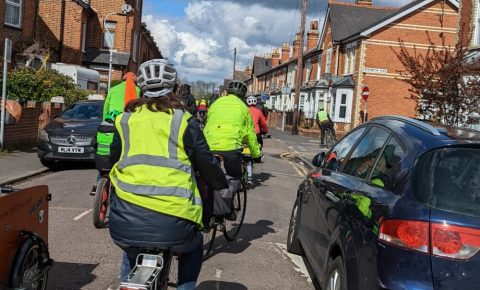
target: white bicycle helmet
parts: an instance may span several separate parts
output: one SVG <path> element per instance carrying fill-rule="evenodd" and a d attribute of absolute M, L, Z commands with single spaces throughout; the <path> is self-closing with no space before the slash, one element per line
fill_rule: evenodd
<path fill-rule="evenodd" d="M 257 104 L 257 100 L 254 96 L 251 96 L 247 97 L 247 98 L 246 102 L 248 106 L 252 106 Z"/>
<path fill-rule="evenodd" d="M 177 72 L 172 63 L 171 63 L 164 59 L 154 59 L 146 62 L 140 65 L 138 70 L 137 77 L 137 84 L 141 91 L 144 97 L 151 98 L 161 97 L 173 92 L 177 79 Z"/>

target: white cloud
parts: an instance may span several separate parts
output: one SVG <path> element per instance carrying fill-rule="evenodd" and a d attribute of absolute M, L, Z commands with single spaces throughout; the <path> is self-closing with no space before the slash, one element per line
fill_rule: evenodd
<path fill-rule="evenodd" d="M 143 20 L 147 24 L 164 56 L 172 60 L 176 63 L 181 77 L 191 80 L 201 79 L 221 83 L 223 79 L 231 76 L 233 64 L 233 48 L 237 47 L 237 69 L 243 69 L 252 63 L 253 56 L 268 53 L 275 47 L 281 47 L 283 42 L 292 42 L 295 33 L 299 28 L 299 14 L 292 5 L 293 0 L 278 1 L 279 5 L 272 7 L 265 5 L 267 0 L 229 1 L 220 1 L 192 0 L 185 9 L 186 16 L 181 19 L 164 19 L 151 15 L 146 15 Z M 309 20 L 321 17 L 322 12 L 319 6 L 313 13 L 309 13 Z M 380 0 L 376 4 L 383 4 L 388 1 Z"/>

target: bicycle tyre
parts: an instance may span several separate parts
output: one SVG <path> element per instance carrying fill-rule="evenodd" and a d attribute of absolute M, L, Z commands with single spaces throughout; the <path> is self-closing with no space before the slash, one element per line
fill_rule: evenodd
<path fill-rule="evenodd" d="M 163 268 L 158 278 L 157 279 L 157 287 L 154 289 L 163 290 L 167 290 L 169 286 L 170 272 L 170 268 L 172 264 L 173 257 L 173 253 L 170 251 L 165 251 L 162 256 L 163 260 Z"/>
<path fill-rule="evenodd" d="M 216 225 L 207 232 L 208 233 L 203 232 L 203 259 L 204 261 L 209 258 L 209 256 L 211 253 L 212 252 L 215 239 L 217 230 L 217 225 L 215 224 Z"/>
<path fill-rule="evenodd" d="M 97 187 L 95 195 L 93 213 L 93 223 L 96 228 L 104 228 L 108 226 L 108 215 L 110 195 L 110 182 L 108 178 L 102 177 Z"/>
<path fill-rule="evenodd" d="M 170 287 L 177 288 L 178 286 L 178 261 L 179 257 L 174 255 L 171 256 L 170 263 L 168 273 L 168 279 L 167 286 Z"/>
<path fill-rule="evenodd" d="M 245 217 L 247 202 L 247 192 L 246 187 L 244 182 L 242 181 L 241 185 L 241 189 L 235 193 L 233 201 L 233 214 L 235 214 L 235 220 L 224 219 L 223 232 L 224 236 L 228 241 L 232 241 L 236 238 L 239 233 Z M 228 225 L 230 225 L 230 229 L 227 229 Z M 235 226 L 235 224 L 238 220 L 238 222 Z M 241 197 L 243 193 L 243 198 Z M 242 204 L 243 201 L 243 206 Z"/>
<path fill-rule="evenodd" d="M 48 273 L 44 272 L 40 275 L 37 281 L 29 281 L 29 279 L 38 275 L 41 270 L 40 267 L 41 259 L 44 259 L 46 254 L 41 250 L 39 243 L 30 239 L 26 239 L 23 243 L 17 253 L 12 268 L 10 279 L 10 287 L 17 289 L 18 288 L 22 288 L 38 290 L 45 290 L 47 285 Z"/>

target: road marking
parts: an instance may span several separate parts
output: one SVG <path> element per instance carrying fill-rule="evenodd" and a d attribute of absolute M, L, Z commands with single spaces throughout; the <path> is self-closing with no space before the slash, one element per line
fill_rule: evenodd
<path fill-rule="evenodd" d="M 215 288 L 216 290 L 220 290 L 220 286 L 221 282 L 220 283 L 221 278 L 222 270 L 218 269 L 215 269 L 215 280 L 216 278 Z"/>
<path fill-rule="evenodd" d="M 54 209 L 59 210 L 76 210 L 74 211 L 83 210 L 88 210 L 85 208 L 78 208 L 62 207 L 49 207 L 50 210 Z"/>
<path fill-rule="evenodd" d="M 86 215 L 92 211 L 92 209 L 90 209 L 86 211 L 75 217 L 73 220 L 76 221 L 80 220 L 82 217 Z"/>
<path fill-rule="evenodd" d="M 289 258 L 294 264 L 295 265 L 294 270 L 298 272 L 303 276 L 301 277 L 305 277 L 309 283 L 312 283 L 312 280 L 305 264 L 302 257 L 297 255 L 292 254 L 287 252 L 287 246 L 284 244 L 279 243 L 275 243 L 276 247 L 277 247 L 281 250 L 283 254 Z"/>
<path fill-rule="evenodd" d="M 287 156 L 289 156 L 292 154 L 288 153 L 282 153 L 280 156 L 280 157 L 288 162 L 292 166 L 299 176 L 304 177 L 304 173 L 303 175 L 302 172 L 292 161 L 291 162 Z"/>

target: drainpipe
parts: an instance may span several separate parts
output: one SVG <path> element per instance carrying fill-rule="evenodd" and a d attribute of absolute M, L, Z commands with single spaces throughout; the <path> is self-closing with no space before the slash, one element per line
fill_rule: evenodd
<path fill-rule="evenodd" d="M 62 62 L 62 58 L 64 42 L 65 24 L 65 15 L 66 5 L 65 0 L 62 0 L 61 13 L 60 34 L 59 47 L 58 51 L 59 51 L 58 56 L 59 60 L 57 61 Z"/>
<path fill-rule="evenodd" d="M 34 18 L 35 28 L 34 36 L 35 40 L 38 40 L 38 22 L 39 6 L 39 0 L 35 0 L 35 14 Z"/>

